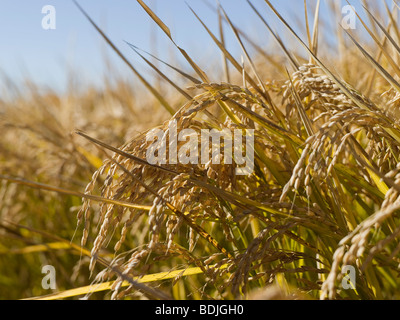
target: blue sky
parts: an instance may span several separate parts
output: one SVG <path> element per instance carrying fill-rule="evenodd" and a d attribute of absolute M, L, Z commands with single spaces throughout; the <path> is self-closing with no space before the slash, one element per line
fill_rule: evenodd
<path fill-rule="evenodd" d="M 96 83 L 104 73 L 104 52 L 121 73 L 129 73 L 114 53 L 109 50 L 103 40 L 77 8 L 71 0 L 0 0 L 0 71 L 7 74 L 16 83 L 26 76 L 42 85 L 58 88 L 64 88 L 67 72 L 72 67 L 78 72 L 81 80 Z M 80 4 L 135 66 L 141 66 L 139 59 L 123 41 L 126 40 L 141 48 L 154 53 L 165 60 L 178 55 L 176 51 L 169 43 L 166 36 L 159 30 L 145 12 L 135 0 L 77 0 Z M 194 17 L 183 0 L 146 0 L 145 2 L 157 13 L 170 28 L 175 41 L 200 63 L 205 63 L 218 51 L 200 24 Z M 244 30 L 253 35 L 255 39 L 267 43 L 269 36 L 267 30 L 263 27 L 248 5 L 245 0 L 219 0 L 232 20 Z M 295 17 L 304 19 L 303 0 L 276 0 L 272 2 L 285 17 Z M 186 0 L 213 31 L 217 32 L 217 15 L 201 0 Z M 41 24 L 43 16 L 41 8 L 46 5 L 53 5 L 56 10 L 56 30 L 44 30 Z M 262 0 L 253 0 L 253 2 L 278 31 L 281 26 Z M 231 33 L 226 29 L 233 52 L 240 54 Z M 326 16 L 328 11 L 325 2 L 333 0 L 323 0 L 321 16 Z M 207 0 L 214 5 L 215 1 Z M 316 3 L 312 0 L 308 0 L 309 3 Z"/>

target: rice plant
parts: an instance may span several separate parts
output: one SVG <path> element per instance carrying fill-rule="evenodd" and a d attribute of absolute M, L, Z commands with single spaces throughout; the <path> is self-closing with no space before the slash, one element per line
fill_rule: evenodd
<path fill-rule="evenodd" d="M 120 101 L 121 114 L 139 113 L 129 87 L 123 83 L 102 93 L 88 91 L 86 95 L 63 97 L 40 95 L 34 87 L 30 98 L 22 96 L 10 103 L 2 103 L 1 184 L 2 253 L 10 264 L 35 263 L 42 259 L 63 269 L 63 290 L 42 297 L 42 292 L 23 291 L 23 283 L 16 294 L 48 299 L 59 299 L 72 297 L 126 299 L 399 299 L 400 210 L 400 135 L 399 112 L 400 90 L 398 5 L 394 0 L 392 10 L 385 1 L 382 9 L 364 0 L 364 8 L 368 21 L 356 14 L 370 42 L 354 30 L 336 29 L 340 56 L 334 56 L 325 51 L 319 36 L 323 29 L 319 12 L 321 2 L 316 0 L 314 12 L 304 0 L 306 37 L 302 37 L 268 0 L 264 4 L 276 17 L 299 47 L 298 51 L 291 50 L 283 38 L 273 31 L 263 13 L 247 0 L 248 4 L 276 42 L 273 52 L 267 52 L 232 22 L 223 7 L 217 3 L 214 9 L 219 13 L 220 33 L 214 34 L 192 8 L 193 18 L 203 26 L 223 56 L 221 81 L 213 82 L 202 68 L 175 42 L 167 25 L 141 0 L 137 2 L 169 38 L 193 70 L 186 71 L 160 60 L 189 83 L 184 89 L 157 67 L 133 44 L 127 43 L 177 94 L 169 100 L 136 70 L 83 8 L 76 4 L 91 24 L 149 90 L 153 97 L 146 105 L 161 115 L 157 119 L 139 120 L 144 127 L 137 133 L 132 133 L 132 122 L 123 117 L 110 117 L 110 99 Z M 147 135 L 156 128 L 171 140 L 171 127 L 198 135 L 206 130 L 252 131 L 254 162 L 251 174 L 237 175 L 237 162 L 226 163 L 227 153 L 220 154 L 217 162 L 211 149 L 206 152 L 208 161 L 194 164 L 189 162 L 150 163 L 147 156 L 153 142 Z M 242 49 L 243 61 L 239 61 L 225 48 L 223 31 L 232 33 Z M 18 249 L 4 249 L 16 241 L 22 243 Z M 76 253 L 76 260 L 69 254 L 58 254 L 59 249 Z M 337 2 L 331 2 L 333 12 L 340 12 Z M 166 140 L 165 153 L 171 151 L 171 141 Z M 42 107 L 28 114 L 35 102 Z M 243 138 L 240 151 L 250 147 Z M 187 140 L 178 140 L 177 147 L 183 148 Z M 17 276 L 3 271 L 11 280 Z M 310 26 L 308 17 L 313 15 L 314 23 Z M 50 105 L 61 109 L 56 114 Z"/>

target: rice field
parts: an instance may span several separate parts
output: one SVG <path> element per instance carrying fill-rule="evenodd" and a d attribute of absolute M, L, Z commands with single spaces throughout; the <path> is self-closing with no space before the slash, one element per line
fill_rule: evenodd
<path fill-rule="evenodd" d="M 103 30 L 76 1 L 77 8 L 87 19 L 89 24 L 148 91 L 138 95 L 134 84 L 122 79 L 114 83 L 105 83 L 101 90 L 91 86 L 78 90 L 72 85 L 66 93 L 58 94 L 29 83 L 23 88 L 6 83 L 11 99 L 0 99 L 0 299 L 110 299 L 239 300 L 243 299 L 356 300 L 396 300 L 400 298 L 400 79 L 400 8 L 397 2 L 362 1 L 364 13 L 349 11 L 349 20 L 343 21 L 342 6 L 336 1 L 327 1 L 335 21 L 333 30 L 326 25 L 320 13 L 320 1 L 304 1 L 304 12 L 299 13 L 303 34 L 267 0 L 263 1 L 265 11 L 261 12 L 250 0 L 245 1 L 272 39 L 266 48 L 233 22 L 220 4 L 211 4 L 219 17 L 219 30 L 212 30 L 192 8 L 193 22 L 201 24 L 219 50 L 220 80 L 211 82 L 209 75 L 181 46 L 176 44 L 168 26 L 143 0 L 137 0 L 143 10 L 169 39 L 189 68 L 184 70 L 167 61 L 158 60 L 169 72 L 152 63 L 155 58 L 127 43 L 159 76 L 162 85 L 156 85 L 144 77 L 119 50 Z M 211 147 L 204 152 L 199 141 L 189 146 L 184 131 L 198 138 L 203 132 L 243 133 L 232 155 L 227 152 L 228 139 L 217 143 L 224 153 L 216 154 Z M 165 141 L 153 155 L 159 160 L 162 150 L 170 155 L 174 146 L 180 151 L 179 159 L 164 162 L 150 161 L 148 154 L 155 142 L 148 135 L 160 131 Z M 223 40 L 229 33 L 241 47 L 241 59 L 230 53 Z M 244 160 L 243 153 L 251 150 L 251 171 L 237 175 Z M 280 29 L 275 31 L 264 12 L 271 14 L 278 20 Z M 207 161 L 197 161 L 200 148 Z M 172 130 L 180 137 L 172 144 Z M 351 28 L 351 16 L 357 23 L 357 28 Z"/>

